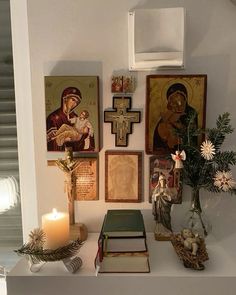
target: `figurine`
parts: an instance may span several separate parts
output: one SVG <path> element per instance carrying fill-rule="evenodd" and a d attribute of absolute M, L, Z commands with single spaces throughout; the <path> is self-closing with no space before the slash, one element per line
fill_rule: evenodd
<path fill-rule="evenodd" d="M 159 240 L 169 240 L 172 233 L 171 221 L 170 210 L 171 212 L 172 200 L 172 195 L 171 191 L 168 187 L 166 178 L 164 174 L 162 173 L 161 172 L 157 184 L 153 191 L 152 197 L 153 207 L 153 212 L 154 218 L 156 221 L 155 238 Z"/>
<path fill-rule="evenodd" d="M 209 259 L 204 239 L 197 234 L 194 234 L 191 229 L 184 229 L 180 232 L 182 233 L 174 234 L 172 235 L 171 240 L 173 246 L 178 256 L 183 263 L 183 264 L 186 268 L 190 268 L 196 270 L 204 270 L 205 268 L 206 267 L 202 264 Z"/>
<path fill-rule="evenodd" d="M 183 164 L 182 161 L 186 160 L 186 155 L 184 150 L 183 150 L 180 152 L 179 150 L 174 153 L 176 154 L 171 154 L 172 158 L 175 162 L 175 167 L 173 168 L 177 169 L 181 169 L 183 168 Z"/>
<path fill-rule="evenodd" d="M 182 244 L 183 244 L 185 249 L 190 250 L 192 251 L 192 255 L 196 256 L 199 248 L 200 241 L 199 234 L 195 234 L 189 229 L 183 229 L 181 233 L 182 237 Z"/>

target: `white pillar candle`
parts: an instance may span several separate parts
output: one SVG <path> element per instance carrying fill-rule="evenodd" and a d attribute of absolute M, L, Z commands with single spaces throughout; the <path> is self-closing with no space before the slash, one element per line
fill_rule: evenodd
<path fill-rule="evenodd" d="M 46 235 L 46 239 L 45 248 L 48 249 L 56 249 L 59 247 L 66 246 L 64 245 L 68 244 L 69 238 L 69 214 L 67 213 L 61 212 L 57 212 L 57 210 L 53 209 L 52 213 L 46 214 L 42 216 L 42 228 Z"/>

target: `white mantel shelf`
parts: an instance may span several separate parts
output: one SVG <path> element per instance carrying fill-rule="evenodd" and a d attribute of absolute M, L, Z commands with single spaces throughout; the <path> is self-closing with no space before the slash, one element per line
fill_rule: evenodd
<path fill-rule="evenodd" d="M 155 241 L 152 233 L 148 234 L 148 245 L 150 256 L 150 264 L 151 272 L 147 274 L 103 274 L 95 275 L 94 260 L 96 254 L 98 234 L 91 233 L 79 253 L 83 261 L 83 267 L 75 274 L 70 274 L 64 267 L 63 262 L 48 263 L 37 273 L 30 273 L 26 259 L 22 258 L 11 271 L 7 277 L 7 283 L 8 295 L 68 295 L 77 294 L 90 295 L 94 294 L 99 295 L 127 295 L 147 295 L 151 294 L 182 295 L 189 294 L 193 295 L 206 294 L 223 295 L 235 295 L 236 283 L 236 262 L 235 258 L 228 254 L 227 249 L 220 244 L 212 237 L 208 238 L 207 245 L 210 260 L 205 263 L 206 269 L 203 271 L 195 271 L 185 268 L 179 260 L 170 242 L 159 242 Z"/>

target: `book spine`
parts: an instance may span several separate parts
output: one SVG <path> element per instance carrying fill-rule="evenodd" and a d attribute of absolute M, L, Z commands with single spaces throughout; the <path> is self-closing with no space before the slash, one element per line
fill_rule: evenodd
<path fill-rule="evenodd" d="M 107 254 L 105 253 L 107 253 L 108 245 L 108 235 L 104 235 L 104 240 L 103 244 L 104 246 L 103 253 Z"/>
<path fill-rule="evenodd" d="M 103 231 L 104 225 L 107 215 L 105 215 L 103 223 L 99 237 L 98 242 L 98 256 L 100 263 L 103 259 L 104 247 L 104 238 Z"/>
<path fill-rule="evenodd" d="M 104 237 L 100 236 L 98 242 L 98 253 L 99 261 L 101 262 L 103 259 L 103 238 Z"/>

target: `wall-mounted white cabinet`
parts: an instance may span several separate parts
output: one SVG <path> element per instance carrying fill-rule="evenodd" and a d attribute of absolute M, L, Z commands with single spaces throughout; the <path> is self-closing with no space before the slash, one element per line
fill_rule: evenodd
<path fill-rule="evenodd" d="M 184 54 L 185 32 L 185 9 L 180 7 L 176 8 L 148 9 L 138 9 L 129 13 L 128 18 L 129 53 L 129 70 L 149 70 L 161 68 L 184 68 Z"/>

